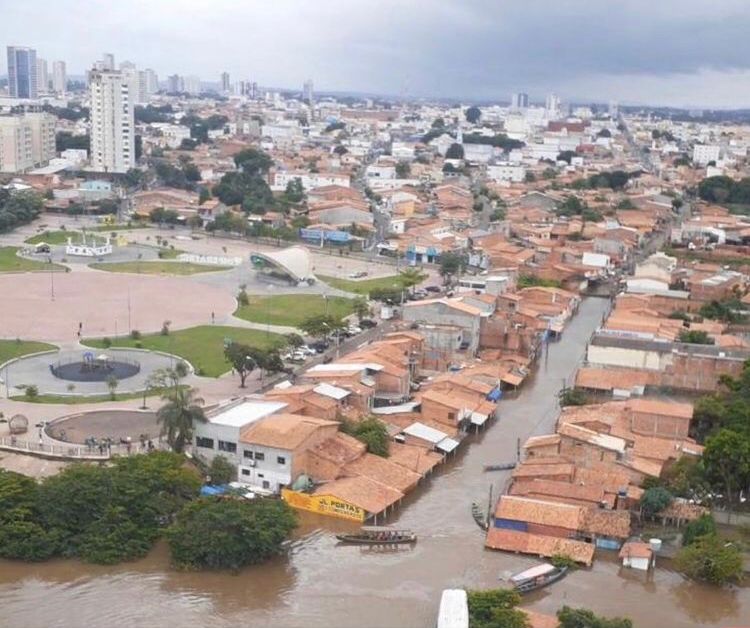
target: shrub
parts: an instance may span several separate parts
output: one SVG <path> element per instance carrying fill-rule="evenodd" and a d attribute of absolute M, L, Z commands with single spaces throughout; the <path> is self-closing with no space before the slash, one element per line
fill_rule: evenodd
<path fill-rule="evenodd" d="M 684 529 L 682 541 L 683 546 L 690 545 L 701 537 L 707 536 L 715 536 L 717 532 L 716 522 L 711 515 L 706 514 L 689 523 Z"/>
<path fill-rule="evenodd" d="M 134 340 L 140 340 L 142 336 L 140 331 L 136 329 L 133 329 L 130 333 L 130 338 Z"/>
<path fill-rule="evenodd" d="M 187 363 L 183 360 L 179 360 L 175 365 L 174 369 L 178 377 L 182 378 L 183 377 L 187 376 L 189 372 L 189 368 Z"/>
<path fill-rule="evenodd" d="M 165 320 L 162 325 L 161 332 L 160 332 L 162 336 L 167 336 L 169 335 L 171 322 L 170 320 Z"/>
<path fill-rule="evenodd" d="M 244 290 L 246 289 L 242 289 L 238 292 L 237 296 L 237 300 L 239 305 L 241 306 L 245 306 L 249 305 L 249 298 L 247 292 Z"/>
<path fill-rule="evenodd" d="M 112 345 L 112 340 L 108 337 L 104 337 L 102 340 L 102 346 L 105 348 L 110 348 Z"/>
<path fill-rule="evenodd" d="M 675 557 L 675 564 L 677 568 L 691 578 L 717 585 L 721 585 L 739 578 L 742 573 L 742 556 L 740 551 L 735 545 L 726 542 L 715 535 L 705 535 L 697 538 L 690 544 L 682 548 Z"/>
<path fill-rule="evenodd" d="M 39 394 L 38 387 L 35 385 L 26 385 L 24 393 L 27 400 L 33 400 L 37 398 Z"/>
<path fill-rule="evenodd" d="M 137 341 L 134 343 L 134 347 L 137 348 L 143 348 L 143 344 L 141 341 Z"/>
<path fill-rule="evenodd" d="M 571 570 L 575 568 L 577 564 L 575 560 L 568 556 L 563 554 L 554 554 L 550 559 L 550 563 L 559 569 L 563 568 L 567 568 Z"/>

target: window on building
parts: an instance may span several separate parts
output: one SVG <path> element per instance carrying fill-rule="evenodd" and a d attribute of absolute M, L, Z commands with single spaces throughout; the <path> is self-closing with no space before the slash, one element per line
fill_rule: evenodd
<path fill-rule="evenodd" d="M 241 474 L 245 476 L 249 476 L 250 474 L 250 470 L 248 469 L 242 468 L 241 470 Z"/>
<path fill-rule="evenodd" d="M 283 456 L 278 456 L 277 459 L 277 463 L 281 465 L 285 465 L 286 463 L 286 458 Z"/>
<path fill-rule="evenodd" d="M 218 449 L 225 452 L 232 453 L 236 453 L 237 447 L 236 443 L 232 442 L 219 440 L 218 443 Z"/>
<path fill-rule="evenodd" d="M 196 446 L 203 448 L 214 449 L 214 443 L 213 439 L 204 437 L 196 436 Z"/>
<path fill-rule="evenodd" d="M 262 452 L 255 452 L 255 460 L 264 461 L 265 457 L 264 453 Z"/>
<path fill-rule="evenodd" d="M 263 481 L 262 483 L 262 487 L 265 489 L 269 489 L 270 487 L 270 483 L 267 481 Z"/>
<path fill-rule="evenodd" d="M 449 414 L 448 412 L 448 417 L 449 421 L 454 421 L 456 418 L 456 413 L 452 412 L 450 412 Z"/>
<path fill-rule="evenodd" d="M 244 450 L 243 453 L 243 457 L 248 459 L 252 459 L 253 458 L 253 454 L 254 452 L 250 450 Z"/>

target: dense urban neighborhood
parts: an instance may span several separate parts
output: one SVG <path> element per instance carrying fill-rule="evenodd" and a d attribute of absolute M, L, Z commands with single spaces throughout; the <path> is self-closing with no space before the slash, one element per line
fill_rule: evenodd
<path fill-rule="evenodd" d="M 243 77 L 164 76 L 107 52 L 81 77 L 67 75 L 65 61 L 45 61 L 33 47 L 7 46 L 8 77 L 0 83 L 0 559 L 0 596 L 6 625 L 56 625 L 63 604 L 65 625 L 95 624 L 111 612 L 127 625 L 149 625 L 139 597 L 164 615 L 159 624 L 299 626 L 434 626 L 525 627 L 730 626 L 750 621 L 750 598 L 742 582 L 750 551 L 750 174 L 748 121 L 725 112 L 565 102 L 552 92 L 540 103 L 519 92 L 501 104 L 320 94 L 309 79 L 298 89 L 270 89 Z M 80 598 L 60 590 L 80 577 L 93 589 Z M 36 609 L 38 595 L 52 602 Z"/>

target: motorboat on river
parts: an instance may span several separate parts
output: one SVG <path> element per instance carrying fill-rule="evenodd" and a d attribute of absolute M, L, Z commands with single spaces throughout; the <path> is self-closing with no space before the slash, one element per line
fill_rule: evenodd
<path fill-rule="evenodd" d="M 395 529 L 387 527 L 375 526 L 365 526 L 361 528 L 359 533 L 351 534 L 344 534 L 336 535 L 337 539 L 344 543 L 370 545 L 389 545 L 415 543 L 418 540 L 416 534 L 409 530 Z"/>

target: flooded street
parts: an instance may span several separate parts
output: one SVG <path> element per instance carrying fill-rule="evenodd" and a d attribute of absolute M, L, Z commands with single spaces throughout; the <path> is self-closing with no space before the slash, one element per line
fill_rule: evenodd
<path fill-rule="evenodd" d="M 483 534 L 470 515 L 471 501 L 486 503 L 491 481 L 495 497 L 508 479 L 508 472 L 483 474 L 482 465 L 515 459 L 517 439 L 552 431 L 557 414 L 557 392 L 574 371 L 583 354 L 585 342 L 602 319 L 608 301 L 586 299 L 559 343 L 551 344 L 517 398 L 500 401 L 501 418 L 411 496 L 389 522 L 413 529 L 420 537 L 414 548 L 368 549 L 355 546 L 337 546 L 334 531 L 355 529 L 355 525 L 303 513 L 290 554 L 260 567 L 244 569 L 240 574 L 175 572 L 169 565 L 167 548 L 162 543 L 143 561 L 112 567 L 97 567 L 70 561 L 29 564 L 0 562 L 0 627 L 159 626 L 400 627 L 431 628 L 435 623 L 440 593 L 446 587 L 486 588 L 499 586 L 498 575 L 534 564 L 535 559 L 483 550 Z M 656 572 L 648 576 L 630 571 L 621 573 L 615 552 L 599 552 L 593 568 L 578 570 L 550 588 L 535 594 L 524 601 L 529 607 L 552 614 L 563 604 L 588 607 L 600 614 L 630 616 L 638 627 L 726 626 L 750 623 L 750 590 L 720 590 L 691 583 L 658 563 Z"/>

